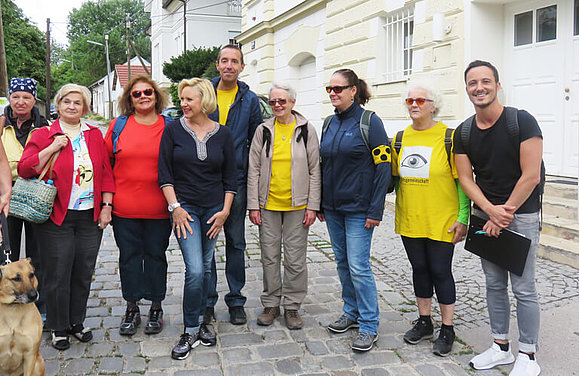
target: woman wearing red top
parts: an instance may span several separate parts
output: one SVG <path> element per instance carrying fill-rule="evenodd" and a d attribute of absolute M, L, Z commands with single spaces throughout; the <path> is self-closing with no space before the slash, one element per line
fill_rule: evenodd
<path fill-rule="evenodd" d="M 116 192 L 114 197 L 113 218 L 114 236 L 120 252 L 119 259 L 119 267 L 123 297 L 127 303 L 126 313 L 120 325 L 120 335 L 134 335 L 141 321 L 139 308 L 137 304 L 142 298 L 152 302 L 144 332 L 149 335 L 161 332 L 163 327 L 163 313 L 161 303 L 165 299 L 166 289 L 167 267 L 166 252 L 171 231 L 171 225 L 166 201 L 158 184 L 158 164 L 159 146 L 165 125 L 164 118 L 158 114 L 166 107 L 166 96 L 149 76 L 140 75 L 135 77 L 129 82 L 120 99 L 119 106 L 121 114 L 128 117 L 126 124 L 117 141 L 116 152 L 113 156 L 112 132 L 115 124 L 120 118 L 111 121 L 105 140 L 109 154 L 114 160 L 113 173 L 116 185 Z"/>
<path fill-rule="evenodd" d="M 18 166 L 18 174 L 24 178 L 37 177 L 53 154 L 59 152 L 53 170 L 52 178 L 57 189 L 53 212 L 47 222 L 33 226 L 37 237 L 42 268 L 52 272 L 43 274 L 43 282 L 47 311 L 46 327 L 52 330 L 52 346 L 60 351 L 70 348 L 68 333 L 85 343 L 93 338 L 91 330 L 83 327 L 91 281 L 102 236 L 102 230 L 111 222 L 111 203 L 115 188 L 110 163 L 100 130 L 81 121 L 81 117 L 90 110 L 91 93 L 86 87 L 68 83 L 62 87 L 55 96 L 55 108 L 60 117 L 49 127 L 43 127 L 34 132 L 26 146 Z"/>

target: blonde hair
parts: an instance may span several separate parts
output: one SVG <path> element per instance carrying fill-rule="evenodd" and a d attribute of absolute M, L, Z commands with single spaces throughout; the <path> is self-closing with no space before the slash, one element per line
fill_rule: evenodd
<path fill-rule="evenodd" d="M 185 87 L 190 87 L 195 88 L 198 92 L 201 98 L 201 104 L 202 110 L 205 114 L 209 114 L 214 112 L 217 108 L 217 100 L 214 88 L 210 81 L 206 79 L 197 78 L 188 79 L 190 80 L 185 79 L 180 82 L 178 86 L 178 94 L 180 98 L 182 93 Z"/>
<path fill-rule="evenodd" d="M 72 93 L 77 93 L 82 95 L 83 101 L 83 116 L 90 111 L 91 101 L 91 93 L 87 87 L 76 84 L 70 83 L 64 85 L 59 89 L 54 98 L 54 103 L 56 111 L 60 115 L 59 111 L 59 107 L 60 103 L 65 96 Z"/>

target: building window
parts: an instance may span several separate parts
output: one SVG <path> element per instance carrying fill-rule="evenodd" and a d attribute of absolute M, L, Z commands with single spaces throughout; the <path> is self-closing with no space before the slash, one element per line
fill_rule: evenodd
<path fill-rule="evenodd" d="M 545 41 L 552 40 L 556 39 L 557 19 L 557 6 L 553 5 L 548 7 L 537 9 L 537 30 L 536 41 L 539 42 Z"/>
<path fill-rule="evenodd" d="M 394 81 L 404 79 L 411 74 L 412 66 L 412 42 L 414 22 L 414 6 L 398 10 L 386 16 L 384 25 L 386 49 L 385 52 L 385 77 L 386 81 Z"/>
<path fill-rule="evenodd" d="M 241 16 L 242 7 L 242 3 L 241 0 L 229 0 L 228 3 L 228 15 L 231 16 Z"/>
<path fill-rule="evenodd" d="M 529 11 L 527 12 L 515 15 L 515 21 L 514 28 L 515 26 L 514 38 L 514 42 L 515 46 L 519 46 L 532 43 L 533 21 L 533 11 Z"/>

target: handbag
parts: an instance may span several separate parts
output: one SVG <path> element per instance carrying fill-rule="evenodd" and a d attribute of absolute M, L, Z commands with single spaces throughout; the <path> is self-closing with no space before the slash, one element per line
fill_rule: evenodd
<path fill-rule="evenodd" d="M 34 223 L 40 224 L 47 221 L 53 209 L 54 201 L 57 191 L 54 185 L 41 181 L 49 170 L 48 180 L 52 180 L 52 172 L 55 161 L 59 154 L 57 151 L 49 160 L 40 175 L 37 179 L 26 179 L 18 177 L 13 187 L 10 203 L 9 215 Z"/>

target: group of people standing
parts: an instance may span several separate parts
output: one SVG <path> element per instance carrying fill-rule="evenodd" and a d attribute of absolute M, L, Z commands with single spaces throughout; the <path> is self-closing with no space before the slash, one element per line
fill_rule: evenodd
<path fill-rule="evenodd" d="M 472 213 L 487 220 L 483 230 L 490 236 L 498 236 L 502 228 L 510 227 L 531 237 L 533 243 L 522 278 L 483 260 L 492 333 L 495 342 L 489 350 L 473 358 L 471 365 L 480 370 L 515 361 L 508 344 L 509 305 L 506 287 L 510 276 L 519 310 L 520 353 L 511 375 L 538 375 L 540 368 L 535 359 L 539 313 L 533 275 L 538 237 L 538 198 L 542 145 L 540 129 L 532 116 L 519 110 L 520 144 L 512 143 L 505 128 L 504 109 L 495 96 L 500 86 L 496 69 L 489 62 L 475 61 L 465 71 L 466 90 L 477 111 L 467 140 L 463 139 L 462 124 L 455 132 L 434 119 L 441 105 L 440 95 L 428 85 L 411 85 L 404 100 L 413 124 L 397 133 L 390 144 L 380 116 L 363 108 L 370 98 L 369 86 L 349 68 L 334 72 L 326 89 L 335 112 L 324 121 L 320 139 L 310 121 L 294 109 L 297 93 L 288 85 L 274 84 L 268 94 L 274 117 L 263 122 L 257 97 L 238 77 L 244 67 L 242 50 L 230 44 L 220 50 L 216 65 L 220 75 L 211 81 L 196 78 L 181 81 L 178 91 L 184 116 L 167 122 L 160 114 L 165 105 L 165 95 L 148 76 L 133 77 L 120 100 L 121 116 L 111 122 L 105 138 L 79 118 L 89 110 L 90 98 L 83 87 L 65 84 L 55 98 L 59 119 L 46 128 L 36 113 L 21 121 L 12 105 L 11 121 L 41 128 L 24 136 L 20 130 L 2 134 L 3 140 L 11 134 L 24 149 L 17 169 L 22 177 L 35 177 L 54 153 L 60 152 L 54 167 L 58 194 L 50 221 L 34 227 L 41 256 L 37 270 L 42 272 L 42 286 L 47 305 L 47 327 L 52 330 L 52 346 L 61 350 L 70 347 L 69 334 L 88 342 L 93 334 L 83 324 L 90 283 L 103 228 L 112 221 L 119 254 L 122 295 L 128 305 L 119 330 L 122 335 L 134 335 L 141 321 L 139 303 L 143 298 L 151 302 L 144 333 L 155 334 L 163 330 L 163 303 L 166 293 L 167 262 L 165 252 L 173 229 L 186 264 L 183 300 L 183 333 L 171 352 L 174 359 L 185 359 L 196 345 L 215 346 L 214 309 L 218 297 L 214 250 L 218 235 L 224 229 L 226 244 L 226 277 L 230 291 L 225 296 L 231 324 L 240 325 L 247 322 L 242 289 L 245 283 L 245 215 L 259 228 L 263 273 L 262 311 L 257 318 L 257 325 L 269 326 L 283 312 L 285 325 L 292 331 L 305 325 L 298 311 L 307 293 L 307 234 L 316 217 L 327 224 L 342 289 L 343 313 L 327 329 L 338 334 L 358 327 L 351 349 L 368 352 L 378 340 L 379 312 L 377 291 L 369 257 L 373 230 L 382 221 L 385 196 L 390 186 L 397 190 L 395 230 L 400 235 L 411 264 L 419 317 L 403 338 L 410 345 L 433 336 L 434 326 L 431 317 L 432 296 L 436 293 L 443 321 L 432 351 L 437 355 L 449 355 L 455 338 L 453 322 L 456 292 L 452 271 L 453 246 L 464 239 L 470 214 L 470 199 L 476 204 Z M 496 147 L 490 153 L 486 148 L 490 142 Z"/>

